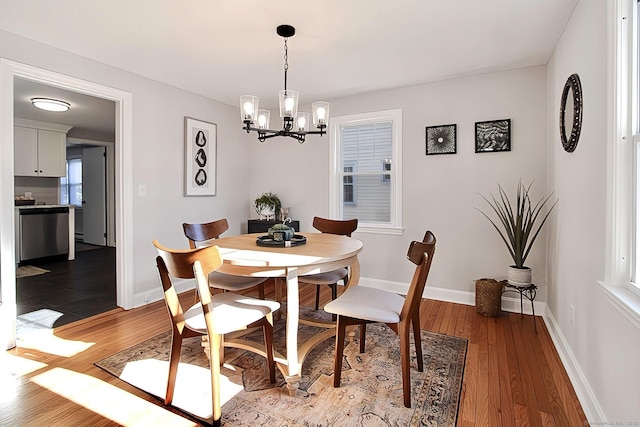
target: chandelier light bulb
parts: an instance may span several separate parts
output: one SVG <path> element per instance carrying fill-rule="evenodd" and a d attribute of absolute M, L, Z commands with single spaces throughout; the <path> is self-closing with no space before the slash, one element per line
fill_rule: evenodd
<path fill-rule="evenodd" d="M 265 128 L 266 122 L 266 117 L 264 115 L 260 115 L 258 118 L 258 122 L 259 128 Z"/>
<path fill-rule="evenodd" d="M 247 102 L 244 103 L 243 107 L 245 114 L 245 118 L 250 118 L 253 114 L 253 104 L 247 101 Z"/>
<path fill-rule="evenodd" d="M 287 97 L 285 100 L 285 111 L 289 113 L 292 112 L 294 105 L 294 99 L 291 97 Z"/>
<path fill-rule="evenodd" d="M 325 109 L 321 107 L 320 106 L 317 110 L 318 122 L 320 124 L 324 124 L 325 120 Z"/>
<path fill-rule="evenodd" d="M 301 117 L 299 118 L 298 119 L 298 126 L 299 130 L 304 130 L 306 123 L 305 117 Z"/>

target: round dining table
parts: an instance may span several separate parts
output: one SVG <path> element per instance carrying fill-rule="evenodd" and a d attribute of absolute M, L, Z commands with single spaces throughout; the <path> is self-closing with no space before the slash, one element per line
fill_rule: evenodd
<path fill-rule="evenodd" d="M 322 233 L 297 233 L 296 237 L 302 236 L 306 237 L 306 243 L 288 247 L 258 245 L 257 239 L 265 234 L 257 233 L 226 237 L 216 239 L 215 243 L 219 248 L 224 263 L 218 271 L 222 273 L 242 276 L 283 278 L 286 283 L 286 357 L 278 353 L 275 357 L 278 367 L 283 374 L 290 395 L 294 396 L 299 394 L 298 390 L 301 377 L 302 364 L 306 356 L 314 346 L 330 337 L 335 335 L 335 323 L 300 319 L 299 310 L 299 295 L 298 276 L 321 273 L 344 267 L 349 267 L 349 273 L 347 287 L 358 284 L 360 274 L 360 268 L 357 255 L 362 251 L 363 245 L 361 241 L 351 237 Z M 298 329 L 300 322 L 327 329 L 302 343 L 298 343 Z M 281 300 L 280 286 L 276 286 L 276 300 Z"/>

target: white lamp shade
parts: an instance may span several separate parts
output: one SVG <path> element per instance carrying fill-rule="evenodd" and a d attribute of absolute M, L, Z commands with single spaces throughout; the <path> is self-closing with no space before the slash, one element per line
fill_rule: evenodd
<path fill-rule="evenodd" d="M 280 117 L 285 118 L 285 117 L 294 118 L 297 116 L 298 100 L 299 95 L 297 91 L 287 90 L 280 90 L 279 95 Z"/>
<path fill-rule="evenodd" d="M 329 112 L 329 103 L 324 101 L 317 101 L 312 104 L 313 123 L 317 127 L 324 126 L 328 126 Z"/>
<path fill-rule="evenodd" d="M 240 97 L 240 108 L 241 118 L 242 122 L 254 122 L 256 118 L 257 113 L 259 104 L 259 98 L 255 96 L 249 95 L 244 95 Z"/>
<path fill-rule="evenodd" d="M 269 129 L 270 117 L 270 111 L 268 110 L 260 109 L 262 110 L 258 110 L 257 117 L 257 125 L 258 129 Z"/>

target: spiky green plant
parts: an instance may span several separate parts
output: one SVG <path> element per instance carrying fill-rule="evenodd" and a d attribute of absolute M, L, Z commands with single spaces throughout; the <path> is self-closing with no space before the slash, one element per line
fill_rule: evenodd
<path fill-rule="evenodd" d="M 551 212 L 559 200 L 554 202 L 543 217 L 540 216 L 544 207 L 552 197 L 553 193 L 533 204 L 528 194 L 533 182 L 527 186 L 518 181 L 515 205 L 512 205 L 504 189 L 499 184 L 499 199 L 491 193 L 491 200 L 481 194 L 481 196 L 493 210 L 500 221 L 495 221 L 479 208 L 475 208 L 486 217 L 498 232 L 508 249 L 516 268 L 523 268 L 528 255 L 534 243 Z M 502 230 L 497 224 L 502 224 Z"/>

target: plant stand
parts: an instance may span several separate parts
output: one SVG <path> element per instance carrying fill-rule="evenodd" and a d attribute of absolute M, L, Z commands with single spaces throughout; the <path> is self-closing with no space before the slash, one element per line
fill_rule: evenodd
<path fill-rule="evenodd" d="M 521 316 L 523 316 L 523 296 L 528 299 L 531 303 L 532 311 L 533 315 L 534 329 L 537 334 L 537 327 L 535 315 L 534 302 L 536 296 L 537 290 L 537 286 L 533 283 L 527 286 L 518 286 L 509 284 L 506 280 L 501 283 L 504 285 L 504 292 L 516 292 L 520 294 L 521 310 Z"/>

